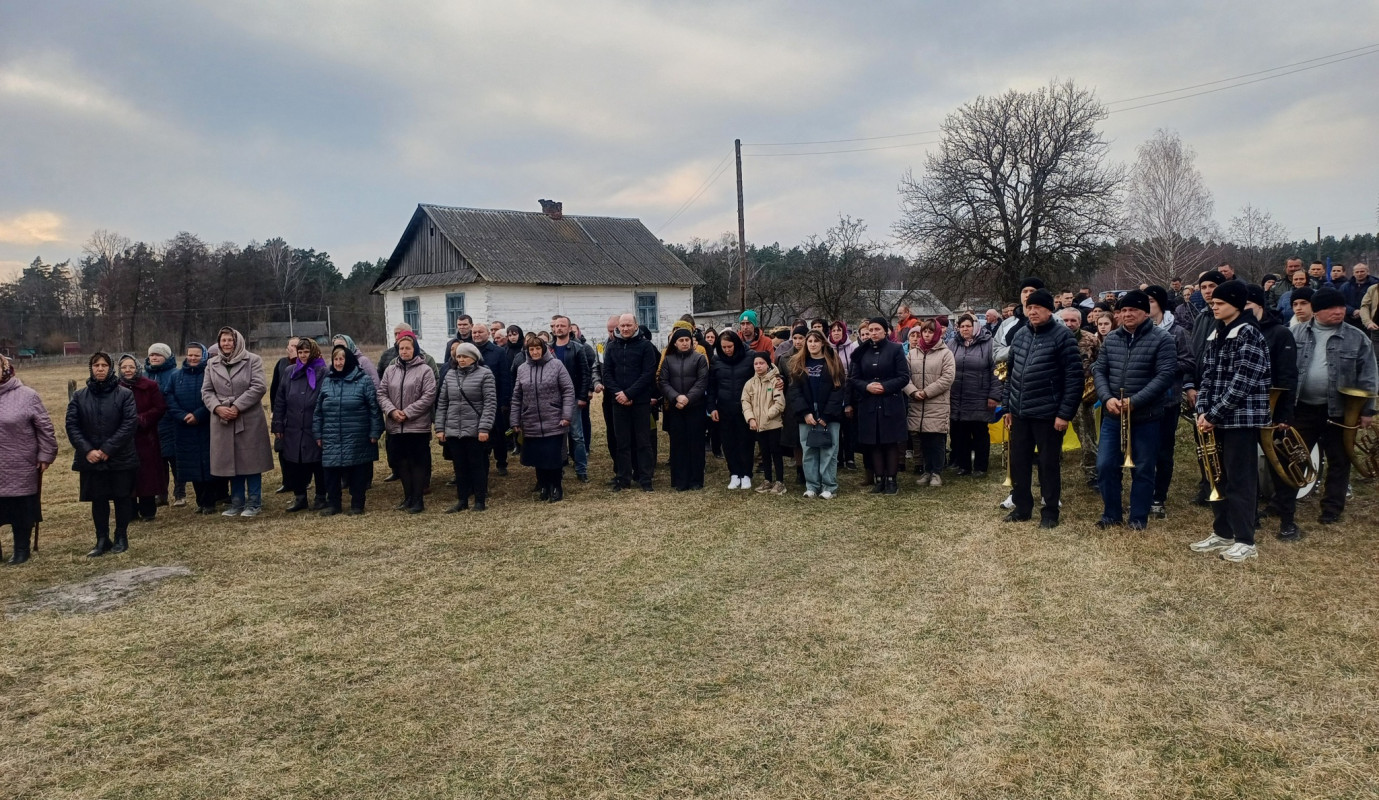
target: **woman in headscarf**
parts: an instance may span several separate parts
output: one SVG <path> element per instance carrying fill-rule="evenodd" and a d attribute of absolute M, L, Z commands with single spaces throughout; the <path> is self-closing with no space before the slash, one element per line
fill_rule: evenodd
<path fill-rule="evenodd" d="M 984 475 L 988 469 L 990 449 L 989 425 L 994 410 L 1001 397 L 1003 386 L 993 373 L 995 366 L 991 332 L 983 326 L 979 327 L 971 315 L 963 315 L 957 323 L 958 336 L 949 344 L 955 359 L 955 378 L 950 393 L 950 423 L 953 456 L 957 475 Z"/>
<path fill-rule="evenodd" d="M 202 394 L 203 402 L 215 417 L 211 424 L 211 470 L 213 475 L 229 478 L 231 487 L 230 506 L 222 516 L 256 517 L 262 510 L 262 473 L 273 470 L 273 456 L 266 415 L 262 404 L 268 385 L 261 358 L 247 350 L 242 333 L 226 326 L 219 331 L 217 352 L 206 368 Z"/>
<path fill-rule="evenodd" d="M 828 330 L 828 344 L 832 346 L 846 375 L 853 354 L 857 348 L 858 342 L 852 338 L 847 324 L 842 318 L 832 322 Z M 840 426 L 839 445 L 837 457 L 839 467 L 851 470 L 856 470 L 855 460 L 857 432 L 857 423 L 855 415 L 846 415 Z"/>
<path fill-rule="evenodd" d="M 472 494 L 475 512 L 485 510 L 488 491 L 489 454 L 492 448 L 488 445 L 497 415 L 497 378 L 483 362 L 478 348 L 470 342 L 456 342 L 453 348 L 451 364 L 439 389 L 435 418 L 436 436 L 454 465 L 457 501 L 446 513 L 466 511 Z"/>
<path fill-rule="evenodd" d="M 151 521 L 156 517 L 157 497 L 166 495 L 168 482 L 167 467 L 162 457 L 159 425 L 167 410 L 165 398 L 157 383 L 142 375 L 138 361 L 133 354 L 122 354 L 116 362 L 121 384 L 133 393 L 138 417 L 138 425 L 134 439 L 139 462 L 135 490 L 135 515 L 141 521 Z"/>
<path fill-rule="evenodd" d="M 337 334 L 332 338 L 332 346 L 344 345 L 356 358 L 359 367 L 371 379 L 376 389 L 380 384 L 380 375 L 373 361 L 358 348 L 353 339 L 349 335 Z"/>
<path fill-rule="evenodd" d="M 397 358 L 386 368 L 378 394 L 378 401 L 384 415 L 389 460 L 403 487 L 404 499 L 398 507 L 412 513 L 424 512 L 424 493 L 429 485 L 432 465 L 431 448 L 433 409 L 437 392 L 436 376 L 421 353 L 414 333 L 404 330 L 396 338 Z"/>
<path fill-rule="evenodd" d="M 949 394 L 955 377 L 955 361 L 951 350 L 943 344 L 943 328 L 933 320 L 925 320 L 909 328 L 907 361 L 911 380 L 903 389 L 910 400 L 907 425 L 911 438 L 918 440 L 920 457 L 918 486 L 941 486 L 940 474 L 946 462 L 946 442 L 950 424 Z"/>
<path fill-rule="evenodd" d="M 715 458 L 723 459 L 723 451 L 719 423 L 708 417 L 706 407 L 706 449 L 711 450 Z M 716 349 L 719 332 L 710 326 L 703 331 L 702 338 L 706 359 L 711 370 Z"/>
<path fill-rule="evenodd" d="M 11 361 L 0 354 L 0 526 L 9 525 L 12 530 L 14 546 L 9 565 L 20 565 L 30 557 L 30 534 L 35 525 L 42 521 L 40 492 L 42 475 L 56 459 L 57 445 L 52 422 L 36 391 L 24 385 L 16 375 Z"/>
<path fill-rule="evenodd" d="M 508 386 L 515 384 L 517 369 L 527 360 L 527 354 L 525 348 L 525 334 L 522 328 L 514 324 L 507 327 L 505 341 L 495 342 L 506 349 L 507 363 L 510 372 Z M 521 432 L 509 429 L 504 434 L 512 439 L 508 448 L 512 454 L 520 454 L 523 438 Z M 498 473 L 501 477 L 506 475 L 505 462 L 499 462 Z M 506 411 L 500 407 L 500 414 L 510 415 L 510 404 Z"/>
<path fill-rule="evenodd" d="M 671 484 L 676 491 L 703 489 L 704 473 L 705 396 L 707 387 L 708 363 L 706 356 L 697 350 L 692 330 L 675 326 L 670 337 L 670 346 L 659 369 L 659 385 L 665 408 L 665 427 L 669 437 Z"/>
<path fill-rule="evenodd" d="M 219 501 L 228 497 L 228 484 L 226 478 L 218 478 L 211 473 L 211 431 L 212 415 L 202 399 L 202 390 L 208 355 L 205 345 L 193 341 L 188 346 L 182 368 L 176 371 L 167 394 L 168 414 L 176 422 L 175 455 L 177 480 L 192 483 L 198 514 L 213 514 Z"/>
<path fill-rule="evenodd" d="M 157 383 L 166 403 L 177 369 L 170 346 L 163 343 L 155 343 L 148 348 L 143 370 L 146 376 Z M 176 444 L 176 421 L 171 414 L 165 413 L 159 423 L 159 438 L 161 455 L 169 472 L 173 477 L 172 506 L 185 506 L 186 483 L 176 478 L 175 452 Z M 165 492 L 157 501 L 157 505 L 168 505 L 168 498 Z"/>
<path fill-rule="evenodd" d="M 139 462 L 134 442 L 138 419 L 133 392 L 121 385 L 109 354 L 97 351 L 89 360 L 89 375 L 86 386 L 73 394 L 67 409 L 65 424 L 67 435 L 74 449 L 73 470 L 80 474 L 80 501 L 91 503 L 91 512 L 98 542 L 87 556 L 98 557 L 110 552 L 122 553 L 128 548 L 127 529 L 133 513 L 135 483 Z M 114 541 L 112 545 L 109 523 L 112 503 L 115 511 Z"/>
<path fill-rule="evenodd" d="M 295 496 L 285 511 L 293 513 L 313 508 L 318 511 L 326 507 L 325 481 L 320 449 L 313 431 L 313 421 L 317 397 L 327 368 L 316 341 L 303 336 L 296 349 L 296 359 L 284 373 L 272 403 L 273 416 L 272 430 L 282 461 L 284 484 Z M 307 502 L 307 487 L 315 480 L 315 501 L 309 506 Z"/>
<path fill-rule="evenodd" d="M 908 365 L 901 346 L 888 338 L 889 322 L 882 316 L 868 320 L 865 340 L 853 354 L 849 372 L 849 381 L 858 423 L 858 442 L 868 456 L 874 482 L 872 493 L 896 494 L 898 490 L 896 481 L 907 431 L 907 413 L 903 390 L 910 380 Z"/>
<path fill-rule="evenodd" d="M 755 439 L 743 415 L 741 399 L 743 390 L 754 373 L 750 351 L 736 332 L 724 329 L 717 339 L 717 351 L 708 376 L 707 405 L 711 420 L 719 424 L 724 452 L 730 477 L 729 489 L 751 489 L 752 455 Z"/>
<path fill-rule="evenodd" d="M 373 466 L 378 457 L 377 442 L 383 431 L 383 422 L 375 385 L 359 365 L 357 357 L 345 344 L 336 344 L 332 351 L 331 368 L 320 385 L 313 421 L 313 431 L 318 445 L 321 449 L 327 495 L 327 506 L 319 512 L 323 516 L 331 516 L 342 511 L 342 484 L 348 486 L 351 498 L 350 515 L 364 514 L 366 493 L 372 478 Z"/>
<path fill-rule="evenodd" d="M 510 423 L 513 429 L 522 435 L 523 444 L 521 456 L 522 463 L 535 469 L 540 500 L 554 503 L 563 499 L 563 467 L 566 456 L 566 433 L 576 406 L 573 382 L 562 362 L 556 359 L 541 338 L 531 333 L 526 338 L 526 361 L 518 369 L 510 410 Z"/>

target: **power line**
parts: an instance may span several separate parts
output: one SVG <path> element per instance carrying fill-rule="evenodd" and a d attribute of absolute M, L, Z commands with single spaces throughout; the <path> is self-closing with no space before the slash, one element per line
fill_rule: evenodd
<path fill-rule="evenodd" d="M 1296 62 L 1254 72 L 1193 85 L 1172 90 L 1162 91 L 1114 101 L 1108 101 L 1107 105 L 1116 105 L 1190 90 L 1251 77 L 1292 67 L 1307 64 L 1378 47 L 1379 43 Z"/>
<path fill-rule="evenodd" d="M 656 229 L 657 234 L 670 224 L 686 211 L 698 198 L 705 191 L 721 176 L 727 162 L 733 155 L 728 153 L 715 167 L 702 185 L 684 202 L 673 212 L 671 216 Z"/>
<path fill-rule="evenodd" d="M 787 157 L 821 155 L 875 151 L 896 149 L 925 146 L 936 144 L 941 140 L 895 145 L 874 147 L 816 151 L 785 153 L 766 153 L 744 154 L 744 156 L 753 158 L 764 157 Z"/>
<path fill-rule="evenodd" d="M 771 143 L 743 143 L 743 147 L 768 147 L 799 146 L 858 142 L 882 140 L 940 133 L 940 130 L 929 130 L 917 132 L 871 137 L 844 139 Z"/>

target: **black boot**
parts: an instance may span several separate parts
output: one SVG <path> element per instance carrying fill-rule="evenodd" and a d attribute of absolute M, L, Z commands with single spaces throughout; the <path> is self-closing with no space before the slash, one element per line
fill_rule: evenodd
<path fill-rule="evenodd" d="M 314 511 L 321 511 L 328 507 L 328 500 L 324 494 L 317 494 L 314 499 L 310 509 Z"/>
<path fill-rule="evenodd" d="M 459 501 L 447 509 L 446 513 L 457 513 L 465 511 L 469 508 L 468 503 L 464 501 Z"/>
<path fill-rule="evenodd" d="M 96 546 L 86 555 L 89 557 L 99 557 L 104 555 L 112 550 L 112 544 L 108 534 L 104 533 L 98 533 Z"/>
<path fill-rule="evenodd" d="M 550 488 L 549 493 L 549 502 L 553 503 L 560 502 L 563 498 L 563 487 L 557 485 Z"/>
<path fill-rule="evenodd" d="M 297 494 L 286 509 L 287 512 L 291 513 L 303 511 L 308 509 L 309 505 L 305 494 Z"/>
<path fill-rule="evenodd" d="M 887 485 L 885 477 L 874 477 L 873 488 L 870 493 L 877 494 L 881 494 L 886 492 Z"/>
<path fill-rule="evenodd" d="M 29 548 L 30 542 L 28 533 L 21 534 L 17 532 L 14 535 L 14 550 L 11 557 L 8 562 L 11 565 L 19 565 L 25 563 L 29 558 Z"/>
<path fill-rule="evenodd" d="M 420 494 L 419 494 L 413 498 L 412 502 L 407 509 L 409 513 L 416 514 L 423 513 L 425 509 L 424 506 L 424 502 Z"/>
<path fill-rule="evenodd" d="M 486 510 L 486 504 L 485 499 L 480 498 L 476 498 L 473 508 L 473 510 L 477 512 L 481 512 Z"/>
<path fill-rule="evenodd" d="M 127 532 L 116 532 L 114 540 L 114 544 L 111 552 L 119 554 L 127 551 L 128 545 Z"/>
<path fill-rule="evenodd" d="M 888 477 L 884 479 L 884 493 L 890 495 L 898 494 L 898 485 L 896 477 Z"/>
<path fill-rule="evenodd" d="M 539 491 L 539 501 L 549 501 L 551 494 L 551 489 L 544 482 L 540 484 Z"/>

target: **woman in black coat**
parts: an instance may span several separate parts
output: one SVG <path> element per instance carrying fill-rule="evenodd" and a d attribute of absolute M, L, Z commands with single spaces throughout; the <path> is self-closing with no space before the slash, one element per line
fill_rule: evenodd
<path fill-rule="evenodd" d="M 675 328 L 670 338 L 670 349 L 665 355 L 660 371 L 660 391 L 665 407 L 665 425 L 669 438 L 671 477 L 672 486 L 677 491 L 702 489 L 704 477 L 705 397 L 707 383 L 708 363 L 705 355 L 696 351 L 694 335 L 685 328 Z"/>
<path fill-rule="evenodd" d="M 317 399 L 327 368 L 318 345 L 311 338 L 302 337 L 296 349 L 297 358 L 281 372 L 278 388 L 272 399 L 272 429 L 283 472 L 283 485 L 295 495 L 285 511 L 323 510 L 327 504 L 321 447 L 317 444 L 313 431 L 314 413 Z M 307 487 L 314 482 L 315 488 L 314 502 L 309 506 L 307 502 Z"/>
<path fill-rule="evenodd" d="M 908 410 L 903 390 L 910 380 L 910 373 L 906 357 L 900 345 L 887 339 L 889 324 L 885 319 L 878 317 L 869 320 L 866 329 L 867 340 L 854 351 L 849 371 L 849 385 L 853 398 L 855 415 L 858 422 L 858 442 L 865 453 L 875 479 L 873 493 L 896 494 L 898 490 L 896 481 L 905 442 L 908 438 L 907 421 Z"/>
<path fill-rule="evenodd" d="M 99 351 L 90 358 L 87 386 L 73 394 L 66 413 L 66 433 L 75 450 L 73 470 L 80 473 L 80 501 L 91 503 L 91 511 L 98 542 L 87 556 L 96 557 L 112 552 L 120 553 L 127 549 L 127 529 L 133 515 L 135 483 L 139 462 L 134 442 L 138 421 L 134 395 L 128 388 L 122 386 L 108 354 Z M 112 546 L 109 525 L 111 503 L 115 509 L 115 532 Z"/>
<path fill-rule="evenodd" d="M 742 412 L 742 390 L 753 375 L 751 352 L 734 331 L 724 331 L 717 340 L 716 353 L 708 377 L 707 405 L 711 421 L 719 424 L 724 453 L 731 478 L 728 489 L 750 488 L 752 470 L 752 454 L 755 438 Z"/>

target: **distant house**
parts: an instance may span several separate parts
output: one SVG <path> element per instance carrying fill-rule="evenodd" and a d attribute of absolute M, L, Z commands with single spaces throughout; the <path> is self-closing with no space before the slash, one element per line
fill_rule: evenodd
<path fill-rule="evenodd" d="M 606 337 L 606 321 L 610 315 L 632 312 L 662 341 L 679 316 L 693 309 L 693 288 L 704 282 L 660 242 L 638 219 L 563 215 L 560 202 L 542 201 L 543 212 L 528 212 L 419 205 L 372 291 L 384 295 L 388 330 L 401 321 L 410 324 L 424 344 L 439 347 L 454 334 L 456 317 L 467 313 L 477 322 L 501 321 L 528 331 L 548 328 L 552 314 L 565 313 L 593 342 Z"/>
<path fill-rule="evenodd" d="M 895 290 L 891 289 L 858 291 L 858 303 L 863 316 L 881 315 L 896 320 L 900 306 L 908 305 L 913 315 L 923 319 L 950 316 L 953 312 L 929 290 L 921 289 Z"/>
<path fill-rule="evenodd" d="M 259 324 L 252 329 L 248 338 L 248 346 L 250 350 L 272 349 L 283 346 L 292 336 L 318 338 L 330 335 L 325 321 L 296 321 L 291 323 L 285 322 L 273 322 Z"/>

